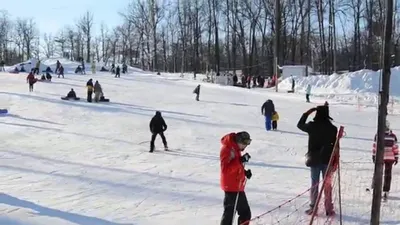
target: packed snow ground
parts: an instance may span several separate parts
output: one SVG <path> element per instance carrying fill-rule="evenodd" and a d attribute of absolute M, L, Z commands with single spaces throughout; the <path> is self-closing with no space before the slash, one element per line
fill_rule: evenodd
<path fill-rule="evenodd" d="M 221 137 L 227 133 L 245 130 L 251 134 L 253 141 L 247 150 L 253 156 L 246 167 L 252 170 L 254 176 L 247 183 L 247 195 L 254 217 L 309 189 L 309 171 L 304 165 L 304 156 L 307 144 L 307 136 L 295 127 L 303 111 L 326 101 L 322 98 L 312 99 L 313 103 L 305 103 L 303 95 L 220 86 L 202 82 L 200 102 L 195 101 L 192 91 L 199 82 L 169 75 L 159 76 L 143 72 L 136 72 L 117 79 L 108 73 L 100 73 L 96 75 L 66 75 L 65 79 L 55 79 L 50 83 L 36 83 L 34 93 L 29 93 L 24 74 L 14 74 L 0 73 L 0 100 L 10 113 L 1 117 L 0 176 L 1 181 L 0 208 L 0 224 L 43 225 L 109 225 L 132 224 L 148 225 L 205 224 L 218 224 L 222 213 L 223 194 L 219 186 L 219 154 Z M 370 185 L 373 169 L 371 158 L 372 139 L 376 131 L 376 110 L 371 108 L 358 112 L 355 107 L 331 102 L 331 113 L 335 124 L 345 126 L 346 136 L 342 141 L 342 184 L 345 224 L 368 224 L 371 195 L 364 191 Z M 59 98 L 73 88 L 81 98 L 85 98 L 86 92 L 85 84 L 89 77 L 99 81 L 110 103 L 95 103 L 63 101 Z M 156 142 L 156 152 L 148 154 L 150 134 L 148 124 L 157 109 L 161 111 L 168 125 L 166 135 L 171 152 L 163 152 L 160 138 Z M 400 224 L 400 214 L 397 209 L 400 205 L 399 169 L 395 167 L 390 201 L 383 205 L 382 224 Z M 307 200 L 309 194 L 304 194 L 297 202 L 265 216 L 259 220 L 260 224 L 274 224 L 279 217 L 290 216 L 280 224 L 297 224 L 292 221 L 304 220 L 303 209 L 298 206 Z M 272 99 L 280 116 L 277 132 L 266 132 L 260 106 L 268 98 Z M 399 132 L 399 117 L 389 116 L 394 132 Z"/>

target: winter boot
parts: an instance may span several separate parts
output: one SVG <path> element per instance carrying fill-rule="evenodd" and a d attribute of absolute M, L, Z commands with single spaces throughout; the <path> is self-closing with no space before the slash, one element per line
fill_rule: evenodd
<path fill-rule="evenodd" d="M 382 200 L 385 201 L 388 199 L 389 192 L 383 192 Z"/>
<path fill-rule="evenodd" d="M 152 153 L 153 152 L 155 147 L 153 146 L 155 145 L 151 145 L 150 150 L 149 152 Z"/>
<path fill-rule="evenodd" d="M 166 151 L 168 151 L 169 150 L 167 145 L 164 145 L 165 152 Z"/>
<path fill-rule="evenodd" d="M 312 215 L 314 211 L 314 210 L 314 206 L 312 205 L 309 206 L 311 207 L 304 212 L 308 215 Z M 315 209 L 316 210 L 318 210 L 318 208 Z"/>
<path fill-rule="evenodd" d="M 327 210 L 326 212 L 326 216 L 331 217 L 331 216 L 335 216 L 336 214 L 334 210 Z"/>

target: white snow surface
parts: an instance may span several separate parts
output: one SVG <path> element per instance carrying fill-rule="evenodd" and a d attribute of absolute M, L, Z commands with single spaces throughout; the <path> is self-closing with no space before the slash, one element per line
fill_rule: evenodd
<path fill-rule="evenodd" d="M 313 97 L 311 103 L 305 103 L 303 94 L 292 94 L 263 89 L 250 89 L 222 86 L 190 80 L 173 74 L 163 74 L 159 76 L 149 73 L 137 71 L 115 79 L 110 73 L 100 73 L 93 75 L 66 75 L 65 79 L 55 78 L 52 83 L 38 82 L 33 93 L 29 93 L 25 74 L 0 73 L 0 102 L 9 110 L 9 114 L 1 116 L 0 175 L 1 182 L 0 205 L 0 225 L 109 225 L 132 224 L 138 225 L 218 224 L 222 213 L 223 193 L 219 186 L 219 162 L 220 140 L 225 134 L 245 130 L 249 132 L 253 140 L 246 150 L 252 157 L 246 167 L 252 170 L 253 176 L 247 183 L 246 190 L 253 216 L 259 215 L 307 190 L 310 184 L 309 171 L 304 164 L 304 156 L 307 146 L 307 136 L 295 127 L 301 114 L 310 108 L 323 103 L 327 98 Z M 370 186 L 374 166 L 371 161 L 372 140 L 376 131 L 376 109 L 370 108 L 358 112 L 355 107 L 331 100 L 330 111 L 336 125 L 345 127 L 346 136 L 341 141 L 343 211 L 345 224 L 368 224 L 372 196 L 364 190 Z M 307 193 L 285 207 L 264 216 L 252 224 L 275 224 L 278 218 L 289 216 L 279 224 L 305 224 L 308 217 L 303 214 L 308 198 Z M 382 205 L 382 224 L 400 224 L 400 201 L 399 169 L 395 166 L 390 200 Z M 149 153 L 149 121 L 157 109 L 161 111 L 168 126 L 166 133 L 170 152 L 163 151 L 160 137 L 156 141 L 156 152 Z M 260 107 L 266 99 L 272 99 L 280 116 L 278 131 L 265 131 Z M 88 103 L 84 101 L 86 93 L 85 83 L 88 79 L 99 80 L 110 103 Z M 76 102 L 59 100 L 73 87 L 82 100 Z M 389 119 L 394 132 L 399 132 L 399 117 L 390 115 Z M 192 92 L 198 83 L 202 84 L 200 102 L 195 101 Z M 347 87 L 329 77 L 330 87 Z M 307 81 L 298 81 L 298 89 L 302 88 Z M 308 79 L 318 85 L 317 77 Z"/>

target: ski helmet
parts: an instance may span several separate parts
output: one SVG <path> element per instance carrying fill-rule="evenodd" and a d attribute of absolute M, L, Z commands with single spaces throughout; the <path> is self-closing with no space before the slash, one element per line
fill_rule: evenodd
<path fill-rule="evenodd" d="M 241 131 L 241 132 L 236 133 L 236 142 L 241 144 L 250 145 L 251 141 L 252 141 L 250 137 L 250 134 L 249 133 L 245 131 Z"/>

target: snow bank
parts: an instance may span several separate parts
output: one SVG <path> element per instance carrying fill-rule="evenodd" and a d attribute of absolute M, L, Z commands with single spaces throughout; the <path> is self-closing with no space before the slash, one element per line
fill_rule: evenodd
<path fill-rule="evenodd" d="M 304 93 L 308 84 L 311 84 L 312 88 L 312 92 L 315 94 L 349 94 L 362 93 L 377 94 L 379 87 L 379 79 L 381 71 L 359 70 L 361 71 L 352 72 L 344 74 L 334 74 L 329 76 L 323 75 L 304 77 L 295 77 L 296 83 L 296 92 Z M 400 67 L 396 67 L 391 70 L 392 71 L 390 87 L 390 95 L 396 96 L 400 96 L 400 89 L 396 87 L 400 86 Z M 285 78 L 280 84 L 280 88 L 289 90 L 291 87 L 291 78 Z"/>

